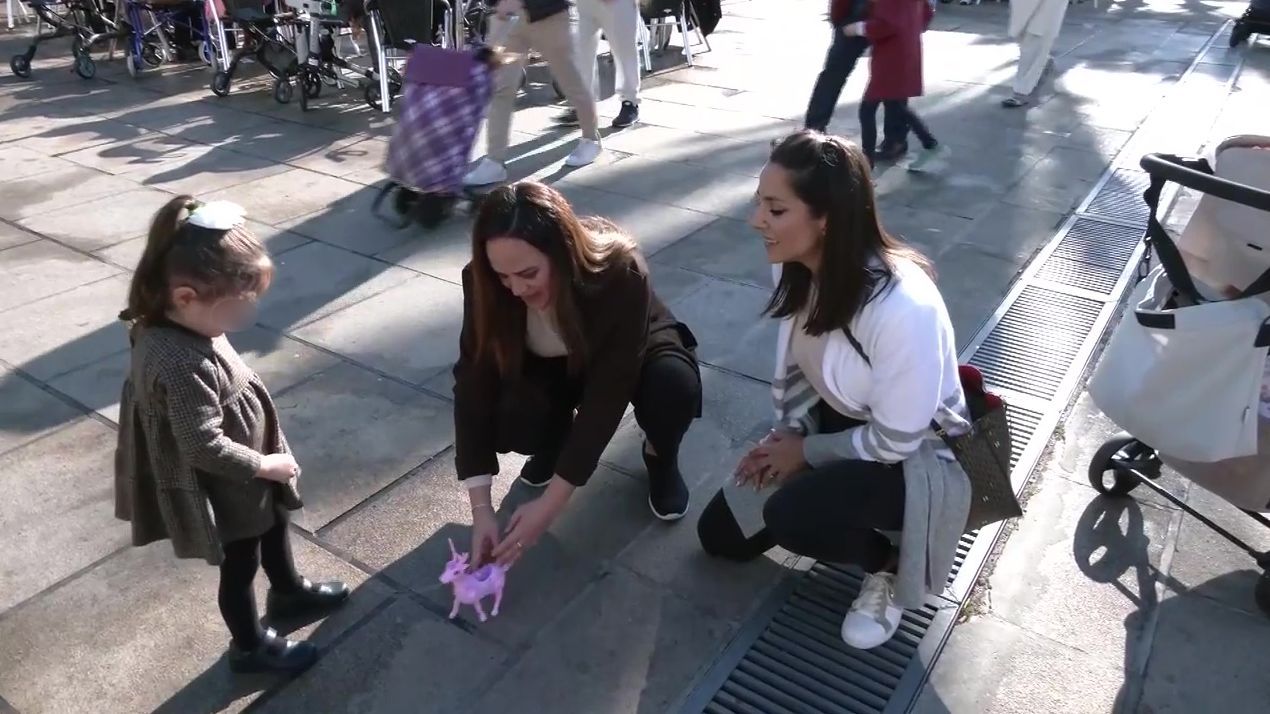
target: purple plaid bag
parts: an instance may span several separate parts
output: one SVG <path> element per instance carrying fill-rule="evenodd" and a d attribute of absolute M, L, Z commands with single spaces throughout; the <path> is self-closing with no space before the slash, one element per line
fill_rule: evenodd
<path fill-rule="evenodd" d="M 429 45 L 415 46 L 407 65 L 401 114 L 390 142 L 386 168 L 393 181 L 416 192 L 427 194 L 456 195 L 460 193 L 472 146 L 488 107 L 493 85 L 493 70 L 477 57 L 480 49 L 456 51 Z"/>

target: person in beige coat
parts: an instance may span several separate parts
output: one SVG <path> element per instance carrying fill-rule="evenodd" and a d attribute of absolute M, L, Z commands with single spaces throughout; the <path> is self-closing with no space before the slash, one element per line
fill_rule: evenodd
<path fill-rule="evenodd" d="M 1019 44 L 1020 56 L 1012 88 L 1013 95 L 1003 100 L 1002 105 L 1008 108 L 1024 107 L 1031 104 L 1034 91 L 1044 76 L 1053 71 L 1054 63 L 1052 52 L 1054 44 L 1060 32 L 1068 5 L 1068 0 L 1011 0 L 1008 33 Z"/>

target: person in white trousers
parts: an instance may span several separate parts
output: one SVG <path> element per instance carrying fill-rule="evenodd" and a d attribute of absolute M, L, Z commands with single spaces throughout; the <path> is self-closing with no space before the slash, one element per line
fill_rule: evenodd
<path fill-rule="evenodd" d="M 1044 76 L 1053 71 L 1054 63 L 1052 49 L 1061 29 L 1068 6 L 1068 0 L 1011 0 L 1008 33 L 1020 46 L 1020 57 L 1013 85 L 1013 95 L 1002 102 L 1003 106 L 1011 108 L 1023 107 L 1031 103 L 1033 93 Z"/>
<path fill-rule="evenodd" d="M 576 0 L 578 23 L 577 45 L 579 70 L 589 90 L 598 99 L 598 68 L 597 53 L 601 32 L 607 40 L 615 66 L 615 89 L 622 102 L 620 111 L 612 123 L 612 128 L 627 128 L 639 120 L 640 67 L 638 46 L 641 17 L 638 0 Z M 576 111 L 569 109 L 558 117 L 559 123 L 572 125 L 577 123 Z"/>

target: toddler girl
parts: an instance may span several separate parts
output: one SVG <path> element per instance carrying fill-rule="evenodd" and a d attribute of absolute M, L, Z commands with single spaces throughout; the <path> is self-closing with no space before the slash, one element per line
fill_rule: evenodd
<path fill-rule="evenodd" d="M 287 512 L 302 507 L 295 485 L 300 471 L 283 434 L 272 399 L 259 377 L 243 362 L 224 334 L 251 324 L 257 298 L 269 287 L 274 267 L 262 243 L 246 228 L 242 209 L 227 202 L 200 203 L 186 195 L 172 200 L 155 215 L 145 248 L 132 280 L 127 307 L 119 317 L 131 324 L 131 372 L 123 387 L 116 471 L 116 514 L 131 523 L 134 546 L 170 538 L 178 558 L 199 558 L 220 566 L 218 605 L 232 638 L 227 661 L 234 672 L 299 672 L 313 663 L 317 653 L 312 643 L 289 640 L 260 625 L 253 590 L 254 577 L 261 564 L 270 582 L 266 611 L 275 620 L 318 614 L 344 603 L 350 591 L 342 582 L 314 584 L 296 573 L 289 545 Z"/>

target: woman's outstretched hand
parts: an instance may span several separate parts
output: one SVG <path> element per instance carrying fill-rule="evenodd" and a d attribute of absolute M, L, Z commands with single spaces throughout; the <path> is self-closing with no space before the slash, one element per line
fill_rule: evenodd
<path fill-rule="evenodd" d="M 493 551 L 493 559 L 505 567 L 511 567 L 530 548 L 535 545 L 564 509 L 575 487 L 556 476 L 541 496 L 517 508 L 510 521 L 501 542 Z"/>
<path fill-rule="evenodd" d="M 472 560 L 471 569 L 474 571 L 493 559 L 492 555 L 500 543 L 498 521 L 491 506 L 482 506 L 474 509 L 470 551 Z"/>

